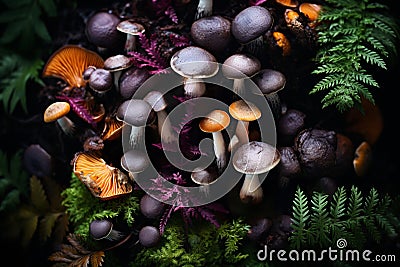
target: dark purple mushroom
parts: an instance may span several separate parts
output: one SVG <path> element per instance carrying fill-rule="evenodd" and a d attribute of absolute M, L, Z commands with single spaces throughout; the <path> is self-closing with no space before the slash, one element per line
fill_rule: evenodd
<path fill-rule="evenodd" d="M 158 200 L 147 194 L 146 194 L 144 195 L 143 195 L 140 201 L 140 210 L 143 215 L 147 218 L 152 219 L 156 219 L 160 217 L 163 213 L 165 208 L 165 204 L 162 202 Z"/>
<path fill-rule="evenodd" d="M 122 98 L 122 99 L 126 100 L 132 98 L 132 97 L 143 83 L 150 77 L 150 75 L 147 70 L 139 68 L 133 67 L 132 67 L 128 69 L 124 71 L 123 71 L 119 79 L 119 86 L 116 88 Z"/>
<path fill-rule="evenodd" d="M 53 169 L 53 162 L 52 158 L 48 152 L 44 148 L 38 144 L 31 144 L 26 148 L 24 152 L 22 162 L 23 160 L 23 165 L 30 175 L 34 175 L 38 177 L 50 177 L 52 173 Z"/>
<path fill-rule="evenodd" d="M 111 72 L 102 68 L 96 68 L 90 75 L 89 81 L 88 83 L 90 88 L 97 93 L 102 94 L 106 93 L 108 91 L 112 88 L 113 84 L 113 78 Z"/>
<path fill-rule="evenodd" d="M 105 239 L 110 241 L 114 241 L 121 240 L 125 235 L 123 232 L 113 229 L 113 223 L 109 220 L 104 219 L 102 220 L 94 220 L 90 223 L 89 228 L 90 235 L 91 235 L 94 240 L 101 240 Z"/>
<path fill-rule="evenodd" d="M 294 139 L 299 132 L 305 128 L 306 124 L 305 125 L 306 114 L 299 110 L 295 109 L 289 109 L 279 117 L 277 124 L 278 141 L 281 146 L 292 146 L 294 143 Z"/>
<path fill-rule="evenodd" d="M 293 148 L 294 147 L 279 147 L 278 150 L 281 156 L 280 162 L 279 163 L 276 167 L 277 172 L 280 182 L 280 186 L 285 186 L 290 180 L 298 177 L 301 173 L 301 166 L 297 156 Z"/>
<path fill-rule="evenodd" d="M 161 239 L 161 235 L 159 231 L 156 227 L 152 226 L 144 226 L 139 232 L 139 241 L 142 246 L 147 247 L 152 247 L 157 246 Z"/>
<path fill-rule="evenodd" d="M 121 158 L 120 163 L 122 168 L 129 173 L 129 176 L 133 182 L 134 181 L 138 174 L 144 171 L 145 171 L 150 164 L 150 159 L 149 159 L 147 154 L 140 150 L 135 149 L 131 149 L 131 150 L 126 151 Z"/>
<path fill-rule="evenodd" d="M 272 224 L 271 220 L 267 218 L 258 218 L 255 223 L 252 224 L 247 234 L 247 238 L 248 238 L 253 241 L 258 242 L 263 240 L 267 237 L 268 233 L 271 228 Z"/>

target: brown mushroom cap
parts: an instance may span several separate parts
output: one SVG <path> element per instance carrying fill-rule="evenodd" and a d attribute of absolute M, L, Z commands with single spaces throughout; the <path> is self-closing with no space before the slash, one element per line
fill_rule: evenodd
<path fill-rule="evenodd" d="M 177 73 L 183 77 L 192 78 L 208 78 L 214 76 L 218 72 L 219 68 L 218 63 L 216 59 L 211 53 L 204 49 L 199 47 L 193 46 L 189 46 L 176 52 L 172 57 L 170 61 L 171 68 Z"/>
<path fill-rule="evenodd" d="M 261 174 L 266 172 L 270 170 L 276 166 L 280 161 L 280 154 L 278 150 L 273 146 L 269 144 L 262 142 L 256 141 L 252 141 L 244 144 L 237 149 L 233 157 L 233 165 L 236 170 L 244 174 Z"/>
<path fill-rule="evenodd" d="M 237 14 L 232 22 L 232 28 L 231 26 L 232 33 L 235 38 L 239 43 L 244 44 L 248 43 L 256 39 L 266 32 L 271 26 L 273 22 L 273 18 L 269 11 L 265 8 L 260 6 L 251 6 L 246 8 Z"/>
<path fill-rule="evenodd" d="M 123 99 L 130 99 L 136 92 L 139 88 L 150 76 L 150 75 L 147 70 L 139 68 L 133 67 L 128 69 L 122 73 L 120 78 L 119 79 L 119 85 L 117 89 Z"/>
<path fill-rule="evenodd" d="M 167 106 L 167 102 L 166 102 L 162 93 L 158 91 L 151 91 L 142 99 L 144 100 L 150 104 L 155 112 L 158 112 L 164 110 Z"/>
<path fill-rule="evenodd" d="M 261 112 L 258 107 L 254 104 L 250 102 L 242 100 L 238 100 L 234 102 L 229 106 L 229 112 L 233 118 L 237 120 L 246 121 L 254 121 L 260 118 L 261 116 Z"/>
<path fill-rule="evenodd" d="M 118 30 L 124 33 L 134 35 L 139 35 L 145 32 L 145 28 L 141 24 L 128 20 L 123 20 L 125 21 L 121 21 L 117 26 L 117 30 Z"/>
<path fill-rule="evenodd" d="M 117 30 L 117 26 L 120 22 L 119 17 L 114 14 L 102 11 L 95 14 L 89 18 L 86 24 L 85 33 L 89 41 L 95 45 L 99 47 L 106 48 L 111 48 L 117 46 L 120 42 L 121 44 L 124 37 L 123 33 Z"/>
<path fill-rule="evenodd" d="M 259 72 L 261 68 L 261 63 L 258 58 L 250 55 L 242 54 L 233 54 L 224 61 L 222 68 L 222 72 L 225 77 L 229 79 L 238 79 L 249 78 L 253 76 Z"/>
<path fill-rule="evenodd" d="M 355 153 L 355 157 L 353 161 L 354 170 L 357 175 L 361 177 L 364 176 L 367 172 L 370 166 L 372 158 L 372 150 L 371 145 L 366 141 L 364 141 L 356 148 Z"/>
<path fill-rule="evenodd" d="M 44 122 L 51 122 L 55 121 L 60 118 L 66 115 L 70 110 L 70 104 L 67 102 L 55 102 L 53 103 L 47 107 L 44 113 Z"/>
<path fill-rule="evenodd" d="M 262 94 L 266 95 L 278 92 L 284 88 L 286 84 L 286 79 L 285 75 L 281 72 L 276 70 L 270 69 L 262 69 L 262 70 L 258 72 L 256 76 L 253 79 L 256 84 L 262 93 Z"/>
<path fill-rule="evenodd" d="M 208 114 L 206 118 L 202 119 L 199 124 L 200 129 L 204 132 L 205 132 L 209 133 L 222 131 L 224 129 L 229 125 L 230 121 L 230 116 L 225 111 L 221 110 L 214 110 Z"/>
<path fill-rule="evenodd" d="M 111 56 L 107 58 L 104 62 L 104 69 L 108 70 L 112 72 L 121 70 L 129 68 L 133 63 L 128 57 L 124 55 L 119 54 L 117 55 Z"/>

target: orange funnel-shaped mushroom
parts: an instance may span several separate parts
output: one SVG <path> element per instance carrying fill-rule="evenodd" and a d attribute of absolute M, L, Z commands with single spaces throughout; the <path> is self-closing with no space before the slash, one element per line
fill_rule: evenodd
<path fill-rule="evenodd" d="M 114 117 L 107 116 L 105 119 L 104 127 L 101 137 L 104 140 L 114 140 L 120 137 L 121 137 L 123 125 L 124 125 L 123 121 L 118 120 Z"/>
<path fill-rule="evenodd" d="M 83 80 L 83 73 L 89 66 L 93 66 L 97 68 L 102 68 L 104 65 L 104 60 L 98 54 L 94 52 L 76 45 L 65 45 L 54 53 L 49 59 L 46 64 L 43 71 L 43 77 L 54 77 L 59 78 L 66 82 L 71 88 L 77 87 L 81 87 L 85 86 L 87 81 Z"/>
<path fill-rule="evenodd" d="M 128 182 L 128 177 L 123 172 L 116 168 L 109 165 L 101 158 L 96 154 L 92 152 L 78 152 L 73 159 L 73 172 L 89 189 L 94 196 L 104 200 L 115 198 L 132 192 L 132 186 Z"/>

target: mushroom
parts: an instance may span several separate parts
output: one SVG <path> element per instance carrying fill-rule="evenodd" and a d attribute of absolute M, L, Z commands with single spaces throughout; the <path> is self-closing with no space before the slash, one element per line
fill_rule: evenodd
<path fill-rule="evenodd" d="M 250 102 L 242 100 L 238 100 L 234 102 L 229 106 L 229 111 L 230 115 L 238 121 L 236 127 L 235 134 L 231 140 L 229 147 L 229 151 L 234 151 L 236 147 L 241 146 L 249 141 L 249 123 L 258 119 L 261 117 L 261 112 L 257 106 Z"/>
<path fill-rule="evenodd" d="M 165 208 L 165 204 L 147 194 L 144 194 L 140 200 L 140 205 L 139 205 L 141 213 L 147 218 L 152 219 L 156 219 L 160 217 L 163 213 Z"/>
<path fill-rule="evenodd" d="M 101 95 L 102 95 L 111 89 L 113 85 L 113 80 L 111 72 L 102 68 L 97 68 L 90 74 L 89 81 L 89 86 L 92 90 Z"/>
<path fill-rule="evenodd" d="M 24 168 L 28 171 L 29 174 L 34 175 L 38 177 L 50 177 L 52 173 L 53 169 L 53 160 L 51 156 L 41 145 L 37 144 L 31 144 L 25 149 L 22 160 Z"/>
<path fill-rule="evenodd" d="M 114 55 L 107 58 L 104 62 L 104 68 L 112 73 L 113 73 L 113 77 L 115 89 L 118 90 L 119 80 L 123 70 L 130 68 L 133 64 L 133 63 L 128 57 L 124 55 L 118 54 L 119 55 Z"/>
<path fill-rule="evenodd" d="M 309 20 L 308 25 L 313 28 L 316 24 L 316 22 L 318 18 L 322 8 L 322 6 L 318 4 L 306 2 L 303 2 L 299 7 L 299 11 L 305 15 L 308 19 Z"/>
<path fill-rule="evenodd" d="M 174 132 L 171 122 L 166 111 L 167 103 L 162 93 L 158 91 L 151 91 L 142 99 L 148 102 L 156 113 L 157 117 L 158 127 L 158 131 L 162 141 L 166 143 L 178 142 L 178 134 Z"/>
<path fill-rule="evenodd" d="M 306 114 L 299 110 L 290 108 L 278 119 L 277 126 L 277 132 L 279 137 L 278 140 L 281 146 L 291 146 L 294 144 L 294 140 L 296 136 L 299 132 L 305 128 L 305 124 Z"/>
<path fill-rule="evenodd" d="M 297 7 L 298 3 L 298 1 L 296 0 L 275 0 L 276 2 L 277 3 L 285 7 L 288 7 L 293 8 Z"/>
<path fill-rule="evenodd" d="M 82 76 L 83 80 L 88 81 L 90 79 L 90 75 L 94 72 L 95 69 L 96 71 L 96 67 L 94 66 L 89 66 L 83 71 Z"/>
<path fill-rule="evenodd" d="M 297 156 L 294 149 L 290 146 L 291 147 L 279 147 L 278 150 L 281 157 L 279 163 L 276 167 L 279 179 L 280 185 L 280 186 L 285 187 L 291 179 L 299 177 L 301 173 L 301 166 Z"/>
<path fill-rule="evenodd" d="M 263 36 L 270 28 L 273 23 L 273 18 L 269 11 L 265 8 L 260 6 L 250 6 L 239 12 L 234 18 L 232 22 L 231 32 L 234 37 L 240 44 L 244 45 L 247 50 L 251 53 L 258 55 L 263 46 Z"/>
<path fill-rule="evenodd" d="M 147 154 L 140 150 L 132 149 L 127 151 L 126 151 L 121 158 L 120 163 L 123 169 L 129 173 L 129 176 L 132 181 L 133 182 L 141 172 L 145 171 L 150 164 L 150 161 L 147 155 Z"/>
<path fill-rule="evenodd" d="M 366 175 L 368 171 L 371 164 L 372 158 L 372 150 L 371 146 L 367 141 L 363 141 L 356 149 L 355 152 L 355 156 L 353 160 L 353 162 L 354 170 L 357 176 L 361 177 Z"/>
<path fill-rule="evenodd" d="M 209 185 L 210 185 L 216 181 L 219 176 L 218 175 L 218 170 L 210 166 L 206 168 L 204 168 L 198 167 L 193 170 L 191 174 L 191 180 L 196 184 L 203 186 L 200 190 L 201 191 L 208 195 L 209 191 Z"/>
<path fill-rule="evenodd" d="M 346 174 L 350 174 L 353 168 L 353 164 L 352 164 L 354 156 L 355 151 L 353 143 L 350 138 L 343 134 L 337 132 L 336 136 L 337 140 L 336 155 L 334 170 L 331 174 L 332 177 L 336 178 L 344 177 Z"/>
<path fill-rule="evenodd" d="M 286 79 L 285 75 L 281 72 L 276 70 L 270 69 L 262 69 L 254 78 L 253 80 L 256 84 L 271 106 L 272 111 L 274 115 L 275 119 L 278 119 L 282 113 L 282 108 L 280 99 L 278 93 L 281 90 L 285 88 L 286 83 Z M 259 93 L 258 91 L 255 93 Z"/>
<path fill-rule="evenodd" d="M 75 124 L 66 116 L 69 112 L 71 108 L 69 103 L 67 102 L 59 101 L 53 103 L 47 107 L 44 113 L 44 122 L 48 123 L 56 121 L 56 122 L 61 128 L 64 133 L 68 135 L 73 135 L 75 131 Z"/>
<path fill-rule="evenodd" d="M 224 62 L 222 66 L 222 72 L 224 76 L 228 79 L 233 79 L 233 91 L 241 97 L 244 93 L 245 88 L 244 83 L 245 79 L 249 79 L 255 75 L 260 71 L 261 67 L 261 62 L 255 57 L 250 55 L 242 54 L 233 54 L 227 58 Z"/>
<path fill-rule="evenodd" d="M 147 247 L 147 248 L 156 246 L 160 241 L 161 239 L 161 235 L 159 231 L 156 227 L 152 226 L 144 226 L 139 232 L 139 241 L 142 246 Z"/>
<path fill-rule="evenodd" d="M 202 79 L 212 77 L 218 73 L 219 67 L 218 63 L 215 57 L 210 53 L 206 50 L 202 48 L 194 46 L 188 46 L 176 52 L 171 58 L 170 63 L 171 67 L 175 72 L 184 77 L 184 87 L 185 95 L 189 97 L 198 97 L 204 94 L 205 90 L 205 85 Z"/>
<path fill-rule="evenodd" d="M 212 15 L 213 7 L 213 0 L 199 0 L 198 6 L 197 7 L 195 16 L 195 20 L 197 20 L 203 17 Z"/>
<path fill-rule="evenodd" d="M 154 110 L 152 108 L 145 100 L 139 99 L 131 99 L 129 100 L 125 100 L 119 107 L 116 115 L 118 120 L 124 121 L 125 124 L 130 126 L 131 128 L 130 136 L 129 141 L 133 149 L 140 147 L 145 144 L 141 142 L 143 139 L 146 126 L 154 122 L 155 118 Z"/>
<path fill-rule="evenodd" d="M 290 55 L 291 51 L 291 45 L 289 40 L 284 33 L 278 31 L 274 31 L 272 34 L 273 37 L 277 46 L 280 47 L 282 54 L 282 56 L 286 56 Z"/>
<path fill-rule="evenodd" d="M 147 70 L 140 68 L 132 67 L 122 72 L 120 77 L 119 80 L 119 86 L 117 87 L 116 88 L 122 98 L 122 99 L 126 100 L 132 98 L 133 96 L 139 88 L 150 76 L 150 75 Z"/>
<path fill-rule="evenodd" d="M 251 228 L 248 230 L 247 234 L 247 238 L 253 241 L 258 242 L 262 241 L 267 238 L 268 232 L 270 231 L 272 224 L 272 220 L 268 218 L 257 218 L 255 222 L 251 224 Z"/>
<path fill-rule="evenodd" d="M 136 22 L 129 20 L 122 20 L 117 26 L 117 30 L 126 34 L 125 51 L 127 53 L 131 52 L 136 50 L 136 42 L 137 36 L 142 34 L 146 31 L 145 30 L 144 26 Z"/>
<path fill-rule="evenodd" d="M 110 220 L 105 219 L 99 220 L 100 219 L 96 219 L 91 222 L 89 226 L 89 230 L 91 237 L 95 240 L 101 240 L 105 239 L 111 241 L 117 241 L 123 238 L 126 235 L 122 232 L 114 229 L 113 224 Z"/>
<path fill-rule="evenodd" d="M 71 88 L 81 88 L 86 86 L 87 81 L 85 81 L 82 74 L 90 66 L 96 68 L 102 68 L 104 65 L 104 60 L 99 55 L 94 52 L 79 46 L 75 45 L 65 45 L 53 53 L 49 59 L 44 67 L 43 72 L 43 77 L 55 77 L 61 79 L 68 84 Z"/>
<path fill-rule="evenodd" d="M 116 29 L 121 20 L 117 15 L 104 11 L 100 11 L 91 16 L 87 21 L 85 29 L 85 34 L 89 41 L 96 46 L 99 52 L 103 53 L 108 50 L 116 50 L 119 45 L 123 43 L 124 38 L 124 34 Z"/>
<path fill-rule="evenodd" d="M 199 126 L 202 131 L 208 133 L 212 133 L 214 146 L 214 151 L 216 158 L 217 167 L 219 172 L 220 172 L 225 168 L 226 164 L 226 153 L 225 142 L 221 131 L 227 128 L 230 123 L 230 118 L 229 114 L 222 110 L 214 110 L 209 113 L 206 117 L 200 121 Z"/>
<path fill-rule="evenodd" d="M 233 155 L 233 167 L 239 172 L 245 174 L 245 178 L 240 193 L 240 198 L 242 202 L 246 203 L 250 202 L 255 204 L 261 202 L 263 196 L 263 192 L 259 178 L 259 174 L 267 173 L 267 172 L 275 167 L 280 162 L 280 155 L 278 150 L 273 146 L 263 142 L 254 141 L 241 145 Z"/>
<path fill-rule="evenodd" d="M 192 23 L 191 28 L 191 35 L 195 43 L 199 46 L 213 53 L 220 53 L 224 51 L 228 46 L 232 40 L 231 31 L 231 21 L 221 16 L 217 15 L 218 16 L 211 16 L 202 18 L 197 20 Z M 209 41 L 212 40 L 212 42 Z"/>
<path fill-rule="evenodd" d="M 101 134 L 101 138 L 104 140 L 114 140 L 120 137 L 122 133 L 122 129 L 124 124 L 123 121 L 117 120 L 116 117 L 112 116 L 107 116 L 104 120 L 104 126 L 103 130 Z"/>

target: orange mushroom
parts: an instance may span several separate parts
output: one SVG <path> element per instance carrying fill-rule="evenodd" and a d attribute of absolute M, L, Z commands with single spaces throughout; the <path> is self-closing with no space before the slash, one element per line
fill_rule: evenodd
<path fill-rule="evenodd" d="M 282 54 L 283 56 L 287 56 L 290 55 L 291 51 L 291 46 L 289 41 L 283 33 L 275 31 L 273 34 L 272 34 L 277 45 L 279 47 L 282 49 Z"/>
<path fill-rule="evenodd" d="M 319 14 L 322 8 L 322 6 L 318 4 L 314 4 L 306 2 L 304 3 L 302 3 L 299 7 L 299 11 L 305 15 L 308 19 L 309 20 L 308 25 L 313 28 L 316 26 L 317 20 L 319 16 Z"/>
<path fill-rule="evenodd" d="M 78 152 L 72 161 L 74 174 L 85 184 L 93 195 L 103 200 L 113 199 L 132 192 L 132 186 L 128 182 L 128 177 L 120 170 L 107 164 L 98 154 L 91 152 Z"/>
<path fill-rule="evenodd" d="M 124 125 L 123 121 L 118 120 L 114 117 L 107 116 L 105 119 L 105 122 L 102 134 L 101 133 L 101 138 L 104 140 L 114 140 L 120 137 L 122 132 L 123 125 Z"/>
<path fill-rule="evenodd" d="M 84 87 L 87 82 L 83 78 L 83 72 L 90 66 L 97 68 L 102 68 L 104 65 L 104 60 L 97 53 L 76 45 L 65 45 L 55 52 L 53 54 L 49 59 L 44 67 L 43 73 L 43 77 L 54 77 L 59 78 L 66 82 L 70 87 L 75 88 Z"/>
<path fill-rule="evenodd" d="M 365 141 L 363 141 L 357 148 L 355 152 L 355 156 L 353 160 L 353 164 L 355 173 L 360 177 L 365 176 L 371 164 L 372 158 L 372 149 L 369 143 Z"/>
<path fill-rule="evenodd" d="M 298 1 L 296 0 L 275 0 L 276 2 L 277 3 L 283 6 L 288 7 L 294 8 L 297 7 L 298 3 Z"/>
<path fill-rule="evenodd" d="M 60 126 L 64 133 L 68 135 L 72 135 L 75 131 L 75 124 L 67 117 L 66 116 L 69 112 L 71 108 L 70 109 L 70 105 L 68 102 L 58 101 L 60 102 L 55 102 L 48 106 L 45 111 L 43 115 L 44 122 L 48 123 L 56 121 L 59 126 Z"/>

